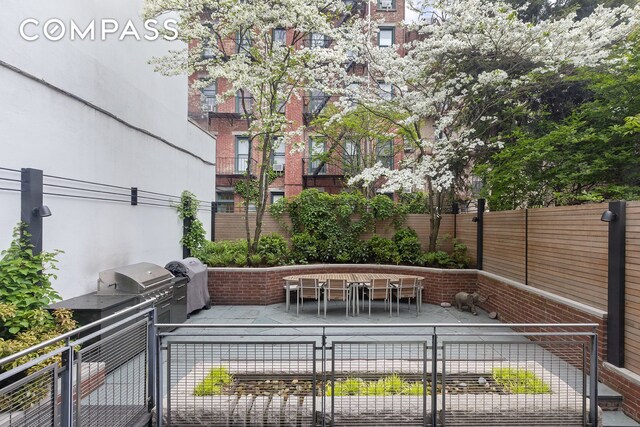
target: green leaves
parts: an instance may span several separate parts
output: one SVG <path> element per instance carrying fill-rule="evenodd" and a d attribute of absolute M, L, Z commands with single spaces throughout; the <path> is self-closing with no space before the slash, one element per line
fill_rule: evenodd
<path fill-rule="evenodd" d="M 476 172 L 486 180 L 486 195 L 493 210 L 512 209 L 525 206 L 567 205 L 621 198 L 628 200 L 638 199 L 640 194 L 640 158 L 638 154 L 638 134 L 640 130 L 640 43 L 635 37 L 626 45 L 619 48 L 616 54 L 620 64 L 613 69 L 580 72 L 579 76 L 565 79 L 565 85 L 580 89 L 575 98 L 562 93 L 558 99 L 550 98 L 542 108 L 548 113 L 531 122 L 523 121 L 507 135 L 502 135 L 503 140 L 509 141 L 501 152 L 493 154 L 486 165 L 477 165 Z"/>
<path fill-rule="evenodd" d="M 204 244 L 205 240 L 205 232 L 203 224 L 197 217 L 199 202 L 195 194 L 185 190 L 182 194 L 180 204 L 176 206 L 179 218 L 183 220 L 187 218 L 191 219 L 190 224 L 183 236 L 180 243 L 189 249 L 193 254 L 199 251 Z"/>
<path fill-rule="evenodd" d="M 53 317 L 44 309 L 51 303 L 61 298 L 53 288 L 50 280 L 56 277 L 51 271 L 56 270 L 57 257 L 62 251 L 43 252 L 34 256 L 24 224 L 21 223 L 14 228 L 12 241 L 9 248 L 0 252 L 0 309 L 0 338 L 9 339 L 26 330 L 35 327 L 45 326 L 53 324 Z"/>

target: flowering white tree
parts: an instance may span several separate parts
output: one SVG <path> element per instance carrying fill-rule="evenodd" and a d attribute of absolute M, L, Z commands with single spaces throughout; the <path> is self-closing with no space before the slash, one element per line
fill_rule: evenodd
<path fill-rule="evenodd" d="M 385 191 L 428 189 L 431 230 L 429 249 L 435 251 L 443 206 L 461 166 L 466 164 L 475 149 L 489 143 L 491 137 L 484 132 L 496 117 L 491 113 L 497 106 L 513 103 L 526 110 L 529 94 L 549 76 L 565 75 L 580 67 L 592 67 L 607 61 L 612 45 L 624 39 L 638 24 L 638 8 L 621 7 L 613 9 L 597 8 L 593 14 L 579 21 L 572 15 L 562 19 L 531 24 L 518 19 L 518 12 L 504 3 L 482 0 L 454 0 L 430 4 L 418 1 L 417 8 L 431 12 L 422 15 L 422 19 L 407 28 L 418 36 L 403 47 L 404 57 L 394 49 L 383 49 L 370 46 L 364 51 L 370 72 L 369 78 L 380 80 L 393 87 L 393 97 L 370 90 L 362 90 L 356 98 L 372 112 L 388 118 L 404 134 L 407 141 L 415 145 L 417 155 L 398 170 L 391 170 L 379 164 L 351 180 L 352 184 L 368 185 L 382 177 L 386 177 Z M 375 31 L 376 23 L 370 22 L 363 26 L 366 32 Z M 372 38 L 365 36 L 364 43 Z"/>
<path fill-rule="evenodd" d="M 344 79 L 348 46 L 345 40 L 346 26 L 336 26 L 341 17 L 348 16 L 351 6 L 341 0 L 146 0 L 145 11 L 146 18 L 172 12 L 180 14 L 179 37 L 188 47 L 155 60 L 157 70 L 168 75 L 182 74 L 199 76 L 194 85 L 195 89 L 207 87 L 216 82 L 225 82 L 218 86 L 217 102 L 221 103 L 240 92 L 242 117 L 247 121 L 247 134 L 251 146 L 259 155 L 256 170 L 252 170 L 252 162 L 248 160 L 245 184 L 240 192 L 245 199 L 246 235 L 249 246 L 248 263 L 252 253 L 256 252 L 267 202 L 269 180 L 272 175 L 271 157 L 283 139 L 287 145 L 300 140 L 303 129 L 302 123 L 290 123 L 283 111 L 291 97 L 300 97 L 305 90 L 329 91 L 334 81 Z M 248 212 L 250 201 L 256 206 L 256 220 L 252 239 Z M 254 174 L 257 180 L 249 179 Z"/>

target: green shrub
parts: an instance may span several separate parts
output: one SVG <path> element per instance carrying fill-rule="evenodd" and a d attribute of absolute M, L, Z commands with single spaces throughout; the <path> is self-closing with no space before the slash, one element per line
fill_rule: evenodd
<path fill-rule="evenodd" d="M 198 258 L 204 263 L 211 267 L 242 266 L 246 265 L 247 244 L 246 240 L 223 241 L 217 242 L 206 241 L 198 252 L 193 255 Z"/>
<path fill-rule="evenodd" d="M 286 264 L 289 256 L 289 252 L 287 242 L 283 236 L 277 233 L 271 233 L 260 237 L 257 254 L 262 258 L 261 263 L 268 265 L 281 265 Z"/>
<path fill-rule="evenodd" d="M 400 260 L 396 245 L 393 240 L 374 235 L 368 242 L 369 251 L 371 255 L 371 260 L 376 263 L 385 264 L 398 264 Z"/>
<path fill-rule="evenodd" d="M 374 218 L 381 220 L 385 220 L 390 218 L 395 215 L 396 211 L 395 209 L 395 205 L 392 199 L 386 195 L 378 194 L 372 198 L 369 202 L 369 204 L 373 212 Z"/>
<path fill-rule="evenodd" d="M 355 263 L 365 263 L 369 262 L 371 258 L 370 247 L 366 241 L 358 240 L 354 242 L 350 250 L 350 258 L 348 262 Z"/>
<path fill-rule="evenodd" d="M 470 263 L 470 258 L 467 253 L 467 246 L 464 244 L 454 239 L 453 242 L 453 251 L 451 256 L 452 266 L 454 268 L 467 268 Z"/>
<path fill-rule="evenodd" d="M 24 224 L 20 224 L 14 228 L 12 241 L 8 249 L 1 252 L 0 265 L 0 359 L 51 339 L 76 328 L 77 324 L 73 319 L 71 311 L 62 309 L 51 312 L 47 309 L 49 304 L 60 298 L 51 285 L 51 279 L 57 277 L 51 271 L 56 269 L 56 255 L 62 251 L 43 252 L 34 256 L 33 246 L 30 242 Z M 0 408 L 13 408 L 17 411 L 22 411 L 36 404 L 51 393 L 50 388 L 40 382 L 31 381 L 23 386 L 23 392 L 16 394 L 7 394 L 0 396 Z M 0 374 L 47 354 L 64 345 L 64 341 L 60 341 L 34 352 L 28 354 L 0 367 Z M 6 386 L 9 381 L 29 375 L 53 363 L 61 363 L 61 353 L 46 357 L 23 372 L 7 380 L 0 381 L 0 388 Z"/>
<path fill-rule="evenodd" d="M 293 236 L 291 240 L 291 250 L 290 257 L 293 263 L 306 264 L 315 260 L 318 258 L 318 243 L 316 239 L 308 233 L 304 232 Z"/>
<path fill-rule="evenodd" d="M 421 264 L 428 267 L 443 268 L 448 268 L 452 262 L 450 255 L 443 251 L 437 251 L 435 252 L 424 253 L 421 257 Z"/>
<path fill-rule="evenodd" d="M 11 338 L 22 332 L 34 327 L 45 326 L 53 324 L 53 318 L 45 309 L 51 303 L 61 298 L 53 288 L 50 280 L 58 277 L 53 272 L 57 270 L 57 256 L 62 251 L 45 252 L 35 255 L 33 253 L 33 246 L 30 242 L 24 224 L 20 224 L 13 229 L 13 239 L 8 249 L 0 252 L 0 302 L 6 306 L 12 307 L 13 313 L 0 321 L 0 338 Z"/>
<path fill-rule="evenodd" d="M 395 233 L 393 240 L 396 245 L 401 264 L 416 265 L 421 264 L 421 244 L 416 231 L 410 228 L 402 228 Z"/>

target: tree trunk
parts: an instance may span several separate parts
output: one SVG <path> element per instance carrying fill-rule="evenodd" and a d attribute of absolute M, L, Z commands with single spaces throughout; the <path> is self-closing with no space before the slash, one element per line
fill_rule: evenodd
<path fill-rule="evenodd" d="M 430 228 L 428 252 L 435 252 L 437 249 L 437 244 L 439 231 L 441 220 L 441 210 L 442 206 L 441 194 L 434 189 L 430 180 L 427 181 L 428 195 L 428 209 L 430 217 Z"/>
<path fill-rule="evenodd" d="M 258 249 L 259 240 L 261 233 L 263 218 L 266 209 L 269 180 L 267 176 L 270 168 L 271 146 L 272 143 L 270 134 L 266 134 L 262 146 L 262 157 L 259 169 L 260 172 L 258 184 L 258 199 L 256 205 L 256 218 L 254 236 L 253 245 L 251 249 L 253 253 L 257 253 Z"/>

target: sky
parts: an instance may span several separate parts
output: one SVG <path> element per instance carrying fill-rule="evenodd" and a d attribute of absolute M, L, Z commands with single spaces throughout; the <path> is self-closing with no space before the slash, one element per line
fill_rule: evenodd
<path fill-rule="evenodd" d="M 410 9 L 408 5 L 405 5 L 405 20 L 408 22 L 412 22 L 417 20 L 419 15 L 418 14 L 418 13 Z"/>

